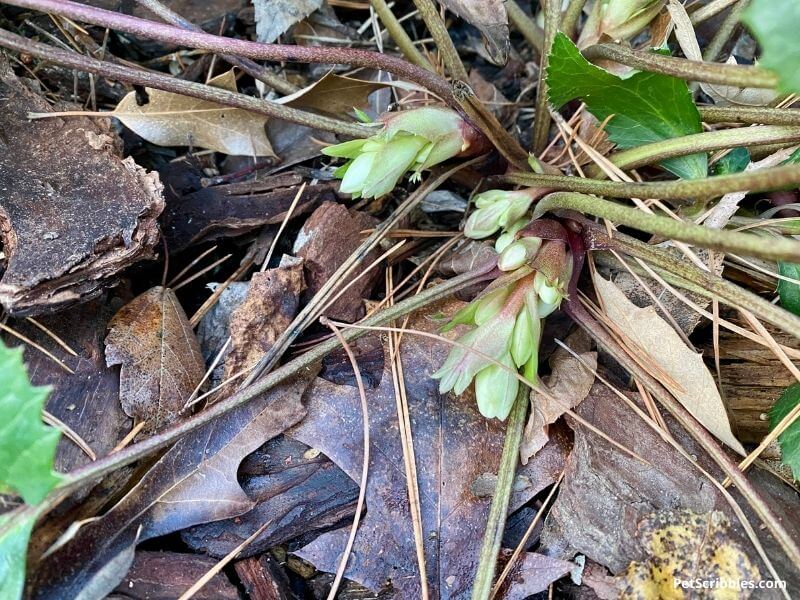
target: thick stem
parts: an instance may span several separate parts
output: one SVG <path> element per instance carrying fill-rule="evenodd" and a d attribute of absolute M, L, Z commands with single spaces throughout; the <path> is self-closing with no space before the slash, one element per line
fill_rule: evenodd
<path fill-rule="evenodd" d="M 508 420 L 503 449 L 498 469 L 496 485 L 488 517 L 472 592 L 472 600 L 488 600 L 492 589 L 498 555 L 506 522 L 513 483 L 519 458 L 519 449 L 522 436 L 530 389 L 521 385 Z"/>
<path fill-rule="evenodd" d="M 703 56 L 704 60 L 712 62 L 716 60 L 723 48 L 727 43 L 733 34 L 740 21 L 741 15 L 749 4 L 749 0 L 740 0 L 732 9 L 718 29 L 711 41 L 706 47 L 703 52 Z"/>
<path fill-rule="evenodd" d="M 769 169 L 765 169 L 693 180 L 683 180 L 649 183 L 604 181 L 570 176 L 527 173 L 511 173 L 497 178 L 497 180 L 509 183 L 559 190 L 565 190 L 602 196 L 621 198 L 653 198 L 678 201 L 692 198 L 709 199 L 738 191 L 763 192 L 800 184 L 800 165 L 786 165 Z"/>
<path fill-rule="evenodd" d="M 4 4 L 56 14 L 100 26 L 123 31 L 146 38 L 220 53 L 247 57 L 256 60 L 264 60 L 307 63 L 333 63 L 384 70 L 416 83 L 437 94 L 448 103 L 453 103 L 451 87 L 444 79 L 429 71 L 416 66 L 400 58 L 371 51 L 349 48 L 326 47 L 273 44 L 265 44 L 193 31 L 109 11 L 67 0 L 0 0 Z"/>
<path fill-rule="evenodd" d="M 769 259 L 800 262 L 800 242 L 784 238 L 766 238 L 758 235 L 732 231 L 712 229 L 663 216 L 649 214 L 641 210 L 592 196 L 569 192 L 555 192 L 540 200 L 534 211 L 534 220 L 550 210 L 567 209 L 611 220 L 615 223 L 632 227 L 656 235 L 706 248 Z"/>
<path fill-rule="evenodd" d="M 370 3 L 381 22 L 404 56 L 412 63 L 422 68 L 433 71 L 433 68 L 428 61 L 416 46 L 385 1 L 386 0 L 370 0 Z"/>
<path fill-rule="evenodd" d="M 766 144 L 799 142 L 800 138 L 800 127 L 766 125 L 750 127 L 716 130 L 653 142 L 612 154 L 608 160 L 621 169 L 632 169 L 657 163 L 670 158 L 734 147 L 751 147 Z M 596 167 L 587 171 L 591 177 L 604 177 L 603 171 Z"/>
<path fill-rule="evenodd" d="M 194 82 L 183 80 L 158 73 L 136 69 L 122 65 L 99 60 L 73 52 L 61 50 L 48 45 L 38 43 L 4 30 L 0 30 L 0 46 L 20 52 L 61 65 L 121 81 L 193 97 L 266 115 L 276 118 L 351 137 L 367 137 L 373 134 L 373 130 L 367 127 L 303 111 L 265 100 Z"/>
<path fill-rule="evenodd" d="M 547 70 L 550 52 L 558 30 L 561 16 L 561 0 L 547 0 L 544 6 L 544 42 L 540 62 L 537 90 L 531 147 L 532 154 L 538 156 L 547 146 L 551 121 L 550 113 L 548 107 Z"/>
<path fill-rule="evenodd" d="M 568 5 L 563 14 L 561 22 L 561 29 L 568 37 L 573 38 L 577 24 L 587 0 L 570 0 Z"/>
<path fill-rule="evenodd" d="M 791 125 L 796 126 L 800 125 L 800 110 L 794 109 L 782 109 L 762 107 L 734 107 L 698 106 L 701 117 L 704 122 L 712 124 L 717 123 L 732 123 L 778 125 Z"/>
<path fill-rule="evenodd" d="M 538 53 L 541 56 L 543 52 L 544 42 L 544 32 L 519 6 L 516 0 L 507 0 L 506 6 L 509 22 L 522 34 L 525 39 Z"/>
<path fill-rule="evenodd" d="M 231 65 L 238 67 L 256 79 L 264 83 L 282 94 L 293 94 L 301 89 L 280 77 L 268 69 L 249 59 L 225 54 L 220 56 Z M 141 5 L 166 22 L 184 29 L 203 32 L 201 28 L 165 6 L 160 0 L 135 0 Z"/>
<path fill-rule="evenodd" d="M 414 0 L 414 3 L 434 40 L 447 70 L 453 79 L 468 82 L 468 76 L 465 68 L 436 6 L 432 0 Z"/>
<path fill-rule="evenodd" d="M 616 44 L 598 44 L 583 50 L 583 55 L 590 60 L 602 59 L 611 60 L 640 70 L 670 75 L 680 79 L 741 87 L 774 89 L 777 84 L 777 75 L 758 67 L 733 65 L 696 61 L 642 51 L 632 50 Z"/>

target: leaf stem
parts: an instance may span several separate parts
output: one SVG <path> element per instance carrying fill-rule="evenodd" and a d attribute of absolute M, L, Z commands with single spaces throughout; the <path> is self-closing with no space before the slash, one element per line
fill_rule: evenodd
<path fill-rule="evenodd" d="M 537 52 L 541 57 L 544 46 L 544 31 L 521 9 L 516 0 L 507 0 L 506 7 L 509 21 L 522 35 L 525 39 Z"/>
<path fill-rule="evenodd" d="M 249 59 L 226 54 L 220 56 L 230 64 L 239 68 L 253 77 L 269 86 L 282 94 L 293 94 L 301 89 L 292 84 L 265 67 Z M 203 32 L 201 28 L 164 5 L 160 0 L 136 0 L 136 2 L 166 22 L 181 28 L 199 32 Z"/>
<path fill-rule="evenodd" d="M 571 191 L 602 196 L 621 198 L 653 198 L 678 201 L 693 198 L 709 199 L 722 196 L 728 193 L 739 191 L 762 192 L 800 184 L 800 165 L 785 165 L 778 167 L 717 176 L 700 179 L 644 183 L 636 182 L 619 182 L 590 179 L 572 176 L 514 172 L 495 178 L 499 181 L 527 186 Z"/>
<path fill-rule="evenodd" d="M 570 1 L 566 9 L 564 10 L 561 22 L 561 29 L 568 37 L 573 38 L 577 24 L 587 0 L 570 0 Z"/>
<path fill-rule="evenodd" d="M 738 1 L 739 0 L 713 0 L 692 13 L 690 17 L 691 23 L 696 26 L 697 25 L 721 12 Z"/>
<path fill-rule="evenodd" d="M 708 123 L 726 123 L 731 122 L 749 124 L 782 125 L 800 125 L 800 110 L 794 109 L 782 109 L 763 107 L 738 107 L 698 106 L 702 121 Z"/>
<path fill-rule="evenodd" d="M 468 82 L 468 76 L 465 68 L 448 32 L 444 22 L 440 16 L 437 8 L 431 0 L 414 0 L 415 5 L 435 42 L 447 70 L 453 79 Z"/>
<path fill-rule="evenodd" d="M 35 57 L 61 65 L 117 80 L 193 97 L 266 115 L 276 118 L 351 137 L 363 138 L 371 136 L 374 131 L 367 127 L 300 110 L 280 104 L 211 86 L 176 78 L 156 72 L 145 71 L 106 61 L 98 60 L 75 52 L 67 51 L 33 41 L 4 30 L 0 29 L 0 46 L 28 54 Z"/>
<path fill-rule="evenodd" d="M 704 60 L 712 62 L 716 60 L 723 48 L 727 43 L 740 21 L 741 16 L 743 12 L 749 4 L 749 0 L 735 0 L 736 3 L 717 30 L 712 39 L 703 51 L 703 56 Z"/>
<path fill-rule="evenodd" d="M 549 211 L 557 209 L 569 209 L 611 220 L 615 223 L 633 227 L 642 231 L 706 248 L 775 260 L 787 260 L 793 262 L 800 262 L 800 242 L 784 238 L 767 238 L 758 235 L 732 231 L 712 229 L 659 215 L 649 214 L 641 210 L 592 196 L 570 192 L 555 192 L 540 200 L 534 211 L 534 220 Z"/>
<path fill-rule="evenodd" d="M 257 60 L 263 60 L 308 63 L 332 63 L 384 70 L 421 85 L 451 104 L 453 100 L 450 85 L 442 78 L 401 58 L 372 51 L 350 48 L 272 44 L 265 44 L 188 30 L 66 0 L 0 0 L 0 3 L 59 15 L 100 26 L 118 30 L 150 39 L 232 55 L 241 56 Z"/>
<path fill-rule="evenodd" d="M 716 130 L 667 139 L 638 146 L 612 154 L 609 159 L 613 164 L 621 169 L 632 169 L 661 162 L 666 159 L 734 147 L 749 147 L 767 144 L 800 142 L 800 127 L 768 125 Z M 587 171 L 588 176 L 601 178 L 605 176 L 598 166 Z"/>
<path fill-rule="evenodd" d="M 496 564 L 502 541 L 514 479 L 519 458 L 519 451 L 529 399 L 529 388 L 521 385 L 508 420 L 503 449 L 497 474 L 497 480 L 479 556 L 479 560 L 472 592 L 472 600 L 489 600 L 496 569 Z"/>
<path fill-rule="evenodd" d="M 531 153 L 537 156 L 544 151 L 548 140 L 551 121 L 551 117 L 548 108 L 547 68 L 549 63 L 549 57 L 558 30 L 561 17 L 561 0 L 546 0 L 544 7 L 544 41 L 540 61 L 533 127 L 531 147 Z"/>
<path fill-rule="evenodd" d="M 777 75 L 758 67 L 734 65 L 696 61 L 642 51 L 632 50 L 616 44 L 598 44 L 583 50 L 583 55 L 589 60 L 603 59 L 610 60 L 641 70 L 669 75 L 680 79 L 741 87 L 774 89 L 777 84 Z"/>
<path fill-rule="evenodd" d="M 381 22 L 402 53 L 409 61 L 418 66 L 427 70 L 433 71 L 433 67 L 416 46 L 394 14 L 388 5 L 385 0 L 370 0 L 370 3 Z"/>

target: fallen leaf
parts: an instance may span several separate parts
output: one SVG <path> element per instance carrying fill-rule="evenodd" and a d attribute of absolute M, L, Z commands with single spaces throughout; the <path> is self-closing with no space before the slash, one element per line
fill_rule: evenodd
<path fill-rule="evenodd" d="M 137 102 L 137 92 L 129 92 L 110 114 L 121 121 L 124 125 L 151 143 L 163 146 L 195 146 L 231 155 L 254 156 L 275 156 L 266 134 L 267 116 L 196 98 L 146 87 L 149 102 L 140 106 Z M 209 85 L 230 91 L 237 92 L 235 75 L 232 70 L 209 80 Z"/>
<path fill-rule="evenodd" d="M 324 0 L 254 0 L 257 41 L 264 43 L 272 43 L 293 25 L 304 19 L 322 6 Z"/>
<path fill-rule="evenodd" d="M 475 496 L 472 484 L 486 473 L 496 473 L 502 448 L 504 429 L 500 421 L 483 419 L 469 394 L 458 398 L 439 395 L 437 383 L 429 376 L 445 361 L 450 345 L 406 333 L 401 350 L 416 456 L 421 502 L 423 537 L 431 598 L 463 598 L 469 595 L 478 559 L 478 553 L 491 498 Z M 390 582 L 398 598 L 421 598 L 419 576 L 398 430 L 396 401 L 389 361 L 378 389 L 368 392 L 371 453 L 366 495 L 367 512 L 360 524 L 345 576 L 376 592 Z M 309 414 L 305 420 L 286 434 L 321 450 L 355 480 L 360 480 L 363 441 L 359 394 L 353 387 L 336 385 L 319 379 L 309 388 Z M 552 443 L 519 473 L 520 480 L 529 482 L 514 494 L 510 510 L 514 510 L 555 481 L 563 466 L 564 444 Z M 335 572 L 349 533 L 349 527 L 322 535 L 297 553 L 322 571 Z M 412 319 L 409 327 L 434 332 L 439 323 L 422 314 Z M 430 312 L 452 314 L 464 304 L 453 301 L 428 308 Z"/>
<path fill-rule="evenodd" d="M 577 358 L 560 346 L 555 351 L 549 361 L 552 371 L 550 376 L 543 378 L 543 382 L 554 402 L 546 396 L 532 389 L 530 394 L 531 412 L 524 431 L 520 447 L 521 463 L 526 464 L 549 440 L 548 427 L 552 424 L 568 410 L 574 408 L 589 394 L 595 379 L 594 373 L 597 367 L 597 353 L 589 350 L 591 345 L 584 335 L 572 335 L 566 341 L 566 345 L 573 349 L 581 359 Z"/>
<path fill-rule="evenodd" d="M 441 4 L 475 27 L 482 33 L 486 49 L 492 62 L 500 67 L 507 63 L 510 46 L 508 20 L 505 4 L 502 0 L 439 0 Z"/>
<path fill-rule="evenodd" d="M 612 282 L 596 276 L 595 285 L 609 319 L 637 346 L 634 350 L 641 359 L 656 365 L 683 389 L 677 389 L 668 385 L 669 390 L 693 416 L 717 438 L 742 455 L 746 454 L 741 444 L 733 435 L 725 408 L 713 377 L 704 363 L 701 355 L 696 353 L 685 344 L 671 326 L 659 316 L 653 307 L 638 308 Z"/>
<path fill-rule="evenodd" d="M 319 80 L 293 94 L 280 99 L 279 103 L 298 109 L 309 110 L 337 118 L 353 118 L 354 109 L 365 110 L 370 106 L 368 98 L 374 91 L 388 87 L 385 83 L 361 80 L 339 75 L 329 72 Z"/>
<path fill-rule="evenodd" d="M 137 551 L 128 573 L 114 592 L 127 599 L 136 600 L 175 599 L 180 597 L 185 592 L 208 571 L 216 565 L 218 561 L 205 556 L 174 552 Z M 238 600 L 239 596 L 236 587 L 222 572 L 215 576 L 192 597 L 196 600 Z"/>
<path fill-rule="evenodd" d="M 498 598 L 505 600 L 524 600 L 547 589 L 554 582 L 568 574 L 577 567 L 574 563 L 560 559 L 547 556 L 537 553 L 527 552 L 522 554 L 516 565 L 510 572 L 506 581 L 498 593 Z"/>
<path fill-rule="evenodd" d="M 361 211 L 350 211 L 343 205 L 331 202 L 325 202 L 312 213 L 297 235 L 293 248 L 294 254 L 304 259 L 308 286 L 305 299 L 312 297 L 328 280 L 338 268 L 360 245 L 367 235 L 364 231 L 374 228 L 379 220 Z M 362 299 L 368 296 L 374 286 L 380 271 L 373 269 L 371 273 L 361 278 L 347 289 L 342 296 L 325 311 L 325 315 L 333 319 L 351 322 L 363 316 L 365 311 Z M 351 281 L 360 275 L 380 254 L 380 249 L 376 248 L 365 256 L 360 265 L 347 279 Z"/>
<path fill-rule="evenodd" d="M 120 155 L 121 141 L 106 123 L 84 118 L 28 120 L 29 111 L 53 112 L 47 102 L 16 78 L 5 60 L 0 60 L 0 185 L 0 233 L 7 262 L 0 284 L 0 303 L 13 315 L 46 313 L 98 295 L 104 287 L 114 282 L 119 271 L 143 258 L 150 257 L 159 237 L 156 220 L 164 205 L 158 175 L 144 171 L 129 158 L 123 160 Z"/>
<path fill-rule="evenodd" d="M 177 419 L 186 402 L 203 378 L 205 367 L 197 339 L 177 298 L 171 289 L 157 286 L 134 299 L 117 312 L 108 324 L 109 332 L 105 340 L 107 366 L 120 364 L 120 400 L 124 411 L 138 422 L 147 421 L 146 429 L 151 432 L 159 430 Z"/>
<path fill-rule="evenodd" d="M 230 349 L 230 345 L 225 346 L 230 336 L 230 318 L 234 310 L 239 307 L 246 297 L 250 282 L 233 282 L 223 290 L 214 306 L 206 313 L 197 326 L 197 335 L 207 367 L 211 366 L 219 353 L 223 352 L 222 358 L 212 372 L 210 377 L 211 387 L 216 387 L 224 378 L 224 359 Z M 213 293 L 220 283 L 212 283 L 207 286 Z"/>
<path fill-rule="evenodd" d="M 622 590 L 621 599 L 630 600 L 641 598 L 682 599 L 687 593 L 680 583 L 710 582 L 714 580 L 729 581 L 759 581 L 759 572 L 737 542 L 731 538 L 730 525 L 724 513 L 715 510 L 701 516 L 688 509 L 650 514 L 640 523 L 639 542 L 647 556 L 643 562 L 632 562 L 618 578 Z M 748 598 L 752 596 L 752 589 L 721 589 L 710 593 L 712 598 Z"/>
<path fill-rule="evenodd" d="M 274 388 L 259 398 L 211 422 L 197 431 L 182 438 L 163 456 L 121 500 L 100 518 L 84 525 L 72 539 L 42 561 L 37 573 L 35 598 L 59 600 L 74 597 L 107 566 L 109 561 L 133 548 L 137 541 L 143 541 L 202 523 L 236 516 L 250 510 L 254 504 L 237 482 L 236 472 L 243 458 L 267 441 L 301 419 L 305 413 L 301 400 L 309 380 L 316 372 L 310 372 Z M 116 568 L 114 588 L 125 575 L 126 569 Z"/>

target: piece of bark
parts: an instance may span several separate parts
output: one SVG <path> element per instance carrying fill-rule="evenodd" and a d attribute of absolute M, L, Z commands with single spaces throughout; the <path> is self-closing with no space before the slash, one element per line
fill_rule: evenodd
<path fill-rule="evenodd" d="M 66 118 L 28 119 L 28 112 L 53 112 L 48 103 L 14 76 L 7 62 L 0 59 L 0 232 L 7 261 L 6 269 L 0 281 L 0 302 L 11 314 L 23 315 L 47 313 L 96 296 L 126 267 L 144 258 L 151 257 L 159 236 L 156 220 L 165 205 L 158 176 L 137 166 L 131 158 L 121 159 L 119 139 L 104 119 Z"/>
<path fill-rule="evenodd" d="M 215 559 L 199 555 L 173 552 L 137 551 L 132 565 L 128 573 L 109 598 L 137 600 L 176 600 L 209 570 L 218 563 Z M 239 600 L 239 595 L 235 585 L 222 573 L 218 573 L 192 596 L 196 600 Z"/>
<path fill-rule="evenodd" d="M 367 235 L 364 231 L 374 228 L 379 221 L 373 217 L 360 211 L 348 211 L 346 207 L 338 203 L 324 202 L 308 219 L 298 234 L 294 246 L 294 253 L 305 260 L 308 288 L 305 298 L 310 298 L 322 287 L 339 267 L 360 245 Z M 370 295 L 380 273 L 376 268 L 360 279 L 347 289 L 337 301 L 324 312 L 331 319 L 352 322 L 362 317 L 366 313 L 362 300 Z M 357 278 L 380 254 L 380 250 L 376 248 L 366 255 L 359 266 L 341 283 L 341 287 Z"/>
<path fill-rule="evenodd" d="M 175 294 L 171 289 L 156 286 L 132 300 L 116 313 L 109 323 L 109 332 L 105 340 L 107 365 L 121 365 L 119 398 L 125 412 L 138 422 L 146 421 L 145 431 L 154 432 L 177 420 L 187 401 L 202 380 L 205 368 L 197 339 Z"/>
<path fill-rule="evenodd" d="M 289 592 L 289 581 L 284 571 L 276 563 L 274 558 L 267 554 L 263 554 L 259 557 L 250 558 L 236 562 L 234 566 L 249 600 L 290 600 L 294 597 Z"/>
<path fill-rule="evenodd" d="M 282 223 L 304 179 L 295 172 L 269 176 L 265 179 L 220 185 L 183 192 L 171 185 L 170 178 L 180 178 L 181 174 L 174 171 L 165 177 L 166 208 L 162 218 L 163 230 L 171 251 L 178 252 L 193 244 L 242 234 L 264 225 Z M 331 182 L 307 185 L 293 213 L 294 217 L 305 214 L 315 209 L 321 202 L 335 199 L 336 184 Z"/>

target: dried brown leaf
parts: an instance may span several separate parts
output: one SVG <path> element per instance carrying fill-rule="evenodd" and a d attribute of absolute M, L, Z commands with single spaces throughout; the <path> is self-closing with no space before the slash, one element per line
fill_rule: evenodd
<path fill-rule="evenodd" d="M 282 98 L 279 102 L 294 108 L 314 111 L 338 118 L 352 118 L 355 107 L 365 111 L 370 106 L 368 98 L 373 92 L 386 87 L 385 83 L 361 80 L 339 75 L 329 72 L 319 80 L 294 94 Z"/>
<path fill-rule="evenodd" d="M 257 40 L 263 43 L 272 43 L 293 25 L 304 19 L 322 6 L 324 0 L 254 0 Z"/>
<path fill-rule="evenodd" d="M 197 339 L 177 298 L 171 289 L 157 286 L 137 297 L 125 306 L 111 319 L 106 344 L 106 361 L 108 366 L 120 364 L 120 400 L 126 413 L 137 421 L 147 421 L 147 430 L 155 431 L 174 421 L 178 416 L 185 403 L 202 379 L 205 367 Z"/>
<path fill-rule="evenodd" d="M 440 0 L 441 4 L 474 26 L 482 33 L 488 54 L 494 63 L 501 66 L 506 63 L 510 47 L 508 21 L 505 5 L 502 0 Z"/>

